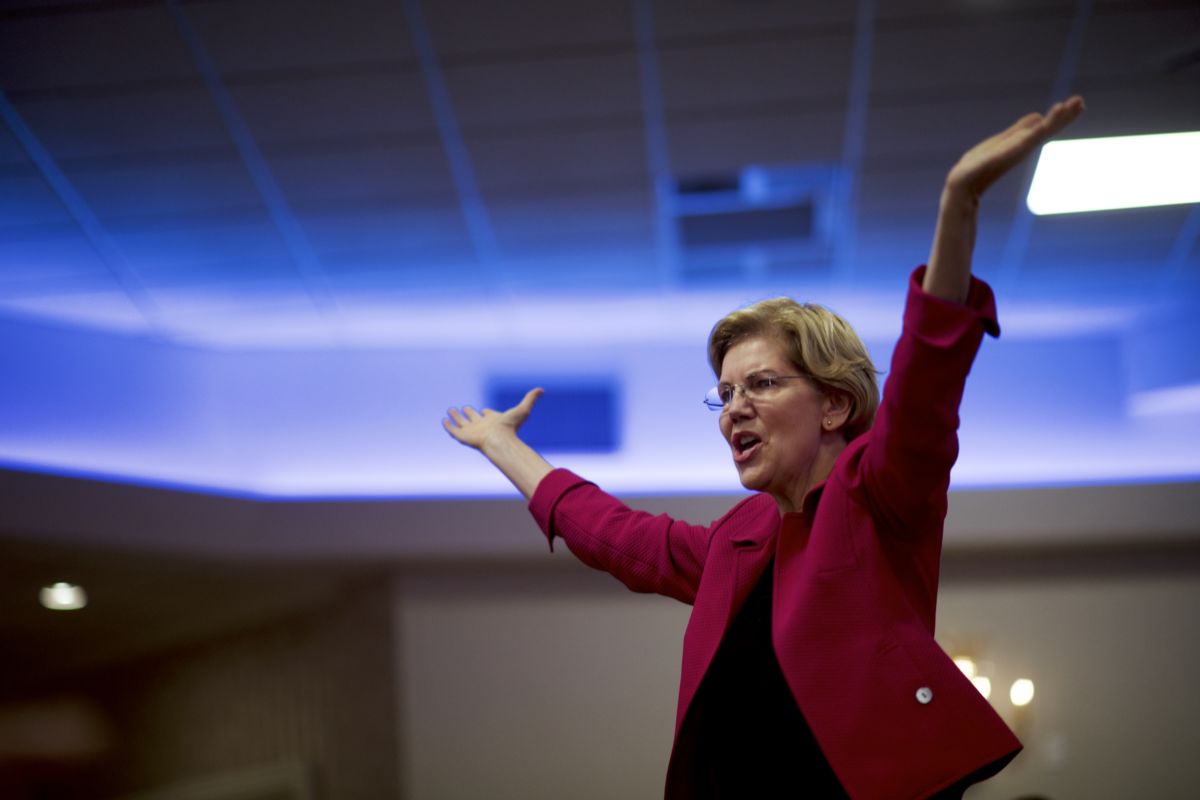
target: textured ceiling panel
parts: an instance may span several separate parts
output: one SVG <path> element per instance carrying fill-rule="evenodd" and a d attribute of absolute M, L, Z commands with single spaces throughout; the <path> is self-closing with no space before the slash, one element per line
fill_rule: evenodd
<path fill-rule="evenodd" d="M 419 74 L 413 70 L 362 71 L 358 74 L 288 78 L 231 86 L 231 92 L 241 114 L 254 134 L 266 146 L 284 142 L 334 143 L 346 139 L 352 141 L 396 142 L 420 138 L 437 141 L 436 128 Z"/>
<path fill-rule="evenodd" d="M 142 91 L 112 96 L 59 97 L 20 103 L 21 112 L 39 139 L 65 166 L 69 164 L 82 168 L 88 165 L 159 154 L 181 160 L 215 151 L 229 152 L 228 134 L 211 99 L 202 87 Z"/>
<path fill-rule="evenodd" d="M 342 253 L 415 250 L 420 251 L 443 248 L 452 248 L 465 254 L 469 252 L 469 240 L 460 209 L 456 204 L 430 202 L 412 210 L 398 205 L 391 209 L 381 208 L 370 211 L 360 211 L 351 215 L 303 215 L 302 219 L 311 241 L 319 252 L 330 254 Z"/>
<path fill-rule="evenodd" d="M 1069 33 L 1070 20 L 1068 16 L 1062 19 L 1040 21 L 1034 27 L 1022 21 L 976 19 L 960 24 L 923 28 L 882 29 L 875 34 L 871 86 L 872 94 L 947 93 L 947 97 L 967 99 L 992 87 L 1043 82 L 1048 93 Z"/>
<path fill-rule="evenodd" d="M 654 5 L 656 29 L 660 39 L 680 37 L 685 38 L 724 37 L 752 32 L 771 32 L 786 28 L 799 26 L 808 29 L 852 28 L 856 9 L 852 3 L 830 3 L 819 0 L 801 0 L 797 2 L 730 2 L 726 0 L 700 0 L 685 3 L 659 0 Z"/>
<path fill-rule="evenodd" d="M 578 248 L 584 243 L 598 239 L 610 246 L 649 246 L 652 242 L 652 197 L 647 188 L 642 190 L 584 193 L 546 197 L 540 200 L 517 200 L 492 203 L 492 218 L 503 250 L 517 256 L 537 255 L 530 251 L 541 243 L 558 243 L 570 244 Z"/>
<path fill-rule="evenodd" d="M 1101 3 L 1089 23 L 1077 73 L 1081 79 L 1140 75 L 1166 75 L 1170 58 L 1196 48 L 1196 12 L 1194 4 L 1182 3 Z"/>
<path fill-rule="evenodd" d="M 0 239 L 5 238 L 10 231 L 20 238 L 25 238 L 23 229 L 32 226 L 58 225 L 70 221 L 70 216 L 58 197 L 39 174 L 0 178 L 0 197 L 20 198 L 20 202 L 5 202 L 3 216 L 0 220 Z"/>
<path fill-rule="evenodd" d="M 172 21 L 165 7 L 133 8 L 104 8 L 104 4 L 95 4 L 90 11 L 84 6 L 36 17 L 4 19 L 0 51 L 0 75 L 6 92 L 101 86 L 116 83 L 152 85 L 158 82 L 194 78 L 194 69 L 184 50 L 180 48 Z"/>
<path fill-rule="evenodd" d="M 1082 89 L 1087 91 L 1089 103 L 1112 109 L 1113 113 L 1102 117 L 1082 120 L 1080 136 L 1117 136 L 1153 132 L 1174 132 L 1200 129 L 1200 83 L 1193 71 L 1159 76 L 1148 79 L 1116 83 L 1103 82 L 1093 86 L 1081 81 Z"/>
<path fill-rule="evenodd" d="M 633 17 L 626 4 L 597 0 L 574 0 L 568 3 L 557 0 L 523 0 L 519 8 L 489 0 L 440 0 L 424 9 L 434 44 L 450 63 L 485 53 L 585 49 L 619 42 L 630 43 L 633 37 Z"/>
<path fill-rule="evenodd" d="M 238 276 L 243 270 L 235 265 L 243 262 L 247 264 L 275 259 L 286 259 L 288 255 L 283 241 L 275 227 L 264 219 L 259 222 L 234 225 L 196 227 L 176 230 L 144 231 L 113 237 L 128 262 L 149 283 L 190 274 L 192 280 L 204 282 L 206 276 L 214 282 L 221 282 Z"/>
<path fill-rule="evenodd" d="M 544 193 L 558 194 L 580 190 L 646 186 L 649 180 L 646 164 L 644 134 L 639 126 L 623 129 L 533 132 L 519 137 L 466 136 L 466 143 L 475 165 L 475 174 L 481 188 L 489 199 Z"/>
<path fill-rule="evenodd" d="M 967 97 L 953 99 L 932 94 L 917 100 L 894 104 L 879 103 L 870 108 L 865 147 L 865 160 L 875 169 L 904 169 L 914 165 L 940 167 L 943 175 L 968 146 L 1015 121 L 1014 115 L 1003 113 L 990 91 L 982 90 Z M 1050 89 L 1048 81 L 1046 86 L 1011 88 L 1002 104 L 1016 108 L 1038 108 L 1046 104 Z"/>
<path fill-rule="evenodd" d="M 840 97 L 849 85 L 853 37 L 851 30 L 832 34 L 813 36 L 796 35 L 786 39 L 776 37 L 736 42 L 663 48 L 660 58 L 664 104 L 668 113 L 676 110 L 749 106 L 774 103 L 793 109 L 804 109 L 807 101 L 827 102 L 831 95 Z"/>
<path fill-rule="evenodd" d="M 442 148 L 436 143 L 366 148 L 331 148 L 322 152 L 270 154 L 266 161 L 288 200 L 298 205 L 314 202 L 329 206 L 395 197 L 412 197 L 419 203 L 450 185 L 450 178 Z"/>
<path fill-rule="evenodd" d="M 223 208 L 252 206 L 260 199 L 243 164 L 235 160 L 224 160 L 205 163 L 139 164 L 135 166 L 67 171 L 67 176 L 90 207 L 100 210 L 101 219 L 146 214 L 173 214 Z"/>
<path fill-rule="evenodd" d="M 446 65 L 445 75 L 456 114 L 464 128 L 550 123 L 565 118 L 602 120 L 612 115 L 622 116 L 640 113 L 639 83 L 636 60 L 631 52 L 615 55 L 594 56 L 569 54 L 552 60 L 479 64 Z"/>
<path fill-rule="evenodd" d="M 33 171 L 33 167 L 28 161 L 27 153 L 20 143 L 10 132 L 6 126 L 0 126 L 0 174 L 7 174 L 15 170 L 24 170 Z"/>
<path fill-rule="evenodd" d="M 710 115 L 705 119 L 672 120 L 667 129 L 673 171 L 680 176 L 737 170 L 746 165 L 788 162 L 819 162 L 840 160 L 845 123 L 844 109 L 811 111 L 778 104 L 766 109 L 738 110 L 730 115 Z"/>
<path fill-rule="evenodd" d="M 359 63 L 412 61 L 413 51 L 400 3 L 393 0 L 359 0 L 343 3 L 331 3 L 320 0 L 237 0 L 233 2 L 187 3 L 183 7 L 217 65 L 224 72 L 255 72 Z"/>

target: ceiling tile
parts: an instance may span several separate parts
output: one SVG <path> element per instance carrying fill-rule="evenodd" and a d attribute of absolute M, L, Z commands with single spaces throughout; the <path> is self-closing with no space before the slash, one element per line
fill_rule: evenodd
<path fill-rule="evenodd" d="M 211 264 L 214 280 L 225 281 L 227 272 L 220 264 L 253 263 L 271 259 L 287 260 L 289 256 L 284 242 L 277 229 L 266 219 L 259 223 L 249 222 L 241 225 L 199 226 L 187 229 L 130 231 L 113 237 L 129 265 L 135 269 L 149 282 L 156 275 L 173 274 L 183 267 L 202 274 L 205 264 Z"/>
<path fill-rule="evenodd" d="M 188 17 L 196 28 L 207 50 L 223 75 L 247 71 L 308 68 L 347 63 L 411 61 L 413 52 L 400 3 L 393 0 L 358 0 L 352 3 L 330 3 L 319 0 L 238 0 L 234 2 L 196 3 L 185 6 Z"/>
<path fill-rule="evenodd" d="M 843 104 L 849 87 L 853 38 L 850 33 L 832 33 L 791 38 L 689 47 L 664 48 L 659 57 L 664 105 L 668 113 L 676 109 L 730 107 L 734 114 L 739 106 L 775 103 L 803 111 L 807 100 L 817 99 L 825 106 Z"/>
<path fill-rule="evenodd" d="M 224 160 L 218 162 L 194 164 L 185 163 L 155 164 L 101 169 L 65 170 L 68 178 L 97 215 L 104 221 L 127 215 L 172 214 L 233 207 L 237 208 L 252 207 L 262 202 L 243 164 L 238 161 Z"/>
<path fill-rule="evenodd" d="M 648 183 L 645 134 L 640 127 L 617 130 L 602 130 L 565 133 L 553 131 L 501 138 L 466 135 L 466 143 L 480 187 L 485 193 L 540 192 L 559 193 L 566 189 L 628 185 L 636 187 Z"/>
<path fill-rule="evenodd" d="M 636 59 L 632 53 L 618 55 L 565 57 L 549 61 L 510 63 L 449 65 L 444 70 L 452 104 L 459 122 L 465 127 L 550 122 L 564 118 L 580 118 L 602 120 L 613 115 L 641 114 L 641 100 Z"/>
<path fill-rule="evenodd" d="M 513 6 L 488 0 L 438 0 L 421 4 L 437 52 L 449 62 L 469 55 L 509 53 L 519 54 L 523 51 L 548 49 L 569 50 L 616 43 L 630 44 L 633 39 L 633 16 L 628 3 L 615 3 L 608 0 L 522 0 L 517 14 Z"/>
<path fill-rule="evenodd" d="M 436 127 L 419 72 L 403 71 L 373 72 L 352 76 L 313 77 L 302 80 L 280 79 L 230 87 L 241 115 L 258 140 L 264 143 L 318 141 L 331 138 L 369 136 L 377 140 L 423 135 L 431 139 L 437 138 Z"/>
<path fill-rule="evenodd" d="M 47 223 L 58 224 L 72 221 L 72 217 L 57 195 L 39 174 L 0 177 L 0 238 L 10 229 Z"/>
<path fill-rule="evenodd" d="M 797 162 L 835 162 L 841 160 L 845 122 L 845 109 L 809 111 L 786 104 L 749 112 L 743 109 L 728 115 L 714 115 L 704 120 L 691 115 L 683 118 L 673 117 L 667 120 L 667 135 L 673 171 L 678 176 L 737 170 L 746 165 Z"/>
<path fill-rule="evenodd" d="M 1200 12 L 1194 3 L 1185 3 L 1174 9 L 1157 7 L 1163 4 L 1127 3 L 1116 7 L 1100 5 L 1089 20 L 1086 37 L 1079 61 L 1078 74 L 1081 79 L 1088 79 L 1128 75 L 1151 76 L 1167 76 L 1169 59 L 1200 47 Z"/>
<path fill-rule="evenodd" d="M 122 83 L 142 83 L 167 79 L 194 79 L 195 71 L 166 7 L 133 8 L 96 5 L 87 11 L 18 19 L 4 20 L 0 30 L 0 85 L 8 92 L 51 89 L 59 87 L 100 87 Z"/>
<path fill-rule="evenodd" d="M 670 0 L 656 0 L 653 4 L 656 30 L 659 38 L 680 37 L 687 38 L 713 36 L 719 37 L 748 32 L 769 32 L 791 26 L 817 27 L 849 27 L 854 23 L 855 3 L 832 3 L 819 0 L 793 0 L 789 2 L 731 2 L 727 0 L 690 0 L 686 2 L 674 2 Z"/>
<path fill-rule="evenodd" d="M 131 157 L 141 153 L 178 154 L 179 160 L 186 160 L 188 149 L 199 149 L 201 155 L 213 149 L 231 151 L 228 135 L 210 95 L 200 87 L 191 89 L 172 89 L 137 92 L 113 96 L 56 97 L 19 103 L 19 111 L 41 144 L 58 160 L 115 156 Z"/>

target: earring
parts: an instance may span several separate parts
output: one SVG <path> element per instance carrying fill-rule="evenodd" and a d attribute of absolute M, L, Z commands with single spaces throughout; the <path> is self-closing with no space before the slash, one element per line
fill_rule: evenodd
<path fill-rule="evenodd" d="M 832 420 L 828 418 L 824 419 L 824 424 L 827 428 L 832 426 Z"/>

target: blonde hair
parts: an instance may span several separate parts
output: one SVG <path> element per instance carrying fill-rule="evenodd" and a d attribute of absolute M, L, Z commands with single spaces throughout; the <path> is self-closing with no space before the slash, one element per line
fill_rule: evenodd
<path fill-rule="evenodd" d="M 783 344 L 792 363 L 826 392 L 833 391 L 844 393 L 851 399 L 851 411 L 842 429 L 848 442 L 870 428 L 879 404 L 878 374 L 862 341 L 849 324 L 838 315 L 819 305 L 799 303 L 787 296 L 762 301 L 729 313 L 715 325 L 710 334 L 708 348 L 710 365 L 719 379 L 725 355 L 737 342 L 752 336 L 774 336 Z"/>

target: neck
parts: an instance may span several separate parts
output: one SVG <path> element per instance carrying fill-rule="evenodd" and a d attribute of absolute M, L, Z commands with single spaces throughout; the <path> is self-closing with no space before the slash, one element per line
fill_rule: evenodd
<path fill-rule="evenodd" d="M 811 489 L 829 476 L 838 458 L 848 445 L 840 431 L 834 432 L 823 432 L 818 452 L 806 476 L 796 482 L 787 492 L 772 493 L 781 515 L 798 511 L 803 508 L 803 500 Z"/>

